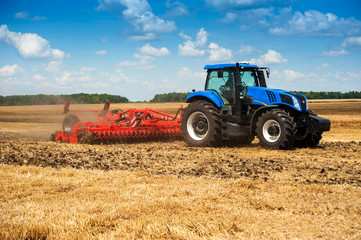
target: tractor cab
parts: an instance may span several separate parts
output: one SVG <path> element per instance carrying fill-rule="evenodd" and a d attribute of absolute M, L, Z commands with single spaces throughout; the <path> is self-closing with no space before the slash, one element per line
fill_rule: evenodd
<path fill-rule="evenodd" d="M 240 97 L 246 96 L 247 87 L 266 87 L 265 77 L 263 69 L 266 69 L 267 75 L 269 75 L 269 68 L 259 68 L 255 65 L 251 65 L 243 63 L 240 66 L 238 71 L 240 83 L 239 84 L 239 91 L 236 90 L 236 68 L 235 64 L 230 64 L 208 65 L 204 68 L 207 69 L 207 77 L 205 86 L 205 90 L 212 90 L 217 92 L 222 99 L 224 105 L 234 105 L 236 102 L 236 95 L 239 95 L 235 92 L 239 92 Z"/>

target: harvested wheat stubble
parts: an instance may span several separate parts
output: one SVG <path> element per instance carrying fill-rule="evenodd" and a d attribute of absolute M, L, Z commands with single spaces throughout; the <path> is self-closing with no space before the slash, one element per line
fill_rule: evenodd
<path fill-rule="evenodd" d="M 296 149 L 292 151 L 269 151 L 256 144 L 250 147 L 238 148 L 194 148 L 186 147 L 184 143 L 180 141 L 159 144 L 155 142 L 108 145 L 77 145 L 25 140 L 1 140 L 0 145 L 0 163 L 19 165 L 32 165 L 44 167 L 70 167 L 81 169 L 119 170 L 142 171 L 152 175 L 175 175 L 181 178 L 188 176 L 197 176 L 223 178 L 238 178 L 243 177 L 265 181 L 284 181 L 289 182 L 329 184 L 349 184 L 361 187 L 361 142 L 346 142 L 323 143 L 318 148 L 310 149 Z"/>

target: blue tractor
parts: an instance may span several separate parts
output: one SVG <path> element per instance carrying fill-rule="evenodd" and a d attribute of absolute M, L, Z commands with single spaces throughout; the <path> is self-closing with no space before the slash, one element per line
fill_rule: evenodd
<path fill-rule="evenodd" d="M 224 145 L 229 145 L 233 146 L 250 144 L 256 135 L 263 147 L 274 149 L 290 149 L 296 147 L 315 147 L 322 138 L 322 132 L 330 130 L 330 120 L 318 116 L 309 110 L 306 97 L 301 94 L 284 90 L 267 88 L 266 81 L 270 73 L 269 68 L 242 63 L 228 64 L 206 65 L 207 77 L 204 91 L 194 91 L 188 95 L 186 102 L 190 104 L 182 112 L 181 127 L 182 135 L 186 143 L 191 146 L 205 146 L 214 147 Z"/>

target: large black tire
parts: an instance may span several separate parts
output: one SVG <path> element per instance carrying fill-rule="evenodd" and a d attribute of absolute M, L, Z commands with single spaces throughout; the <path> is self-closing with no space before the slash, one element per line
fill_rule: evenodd
<path fill-rule="evenodd" d="M 309 133 L 302 139 L 295 139 L 294 143 L 294 147 L 301 148 L 306 148 L 310 147 L 311 148 L 317 146 L 322 138 L 322 132 L 317 132 L 319 133 Z"/>
<path fill-rule="evenodd" d="M 73 115 L 68 115 L 63 119 L 62 128 L 64 132 L 72 132 L 75 124 L 79 122 L 80 122 L 80 120 L 77 116 Z"/>
<path fill-rule="evenodd" d="M 256 126 L 256 133 L 262 146 L 266 148 L 275 149 L 281 149 L 285 150 L 290 149 L 293 147 L 295 131 L 295 125 L 291 116 L 285 111 L 281 109 L 272 109 L 265 112 L 259 117 Z"/>
<path fill-rule="evenodd" d="M 191 102 L 185 109 L 182 114 L 181 125 L 181 129 L 184 140 L 189 146 L 204 147 L 216 147 L 220 145 L 222 141 L 221 134 L 221 120 L 219 110 L 213 104 L 202 100 Z"/>

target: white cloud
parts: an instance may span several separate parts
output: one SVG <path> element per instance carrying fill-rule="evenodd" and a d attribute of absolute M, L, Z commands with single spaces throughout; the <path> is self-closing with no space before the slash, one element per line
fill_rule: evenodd
<path fill-rule="evenodd" d="M 93 54 L 98 55 L 102 56 L 107 54 L 107 51 L 105 50 L 100 50 L 98 51 L 97 51 Z"/>
<path fill-rule="evenodd" d="M 36 21 L 40 21 L 45 20 L 48 18 L 44 16 L 34 16 L 31 20 Z"/>
<path fill-rule="evenodd" d="M 5 65 L 4 67 L 0 68 L 0 76 L 5 77 L 9 77 L 15 75 L 17 72 L 22 71 L 24 70 L 16 64 L 13 65 Z"/>
<path fill-rule="evenodd" d="M 205 1 L 217 10 L 232 9 L 242 9 L 259 8 L 271 6 L 286 6 L 290 5 L 293 1 L 294 0 L 244 0 L 205 0 Z"/>
<path fill-rule="evenodd" d="M 238 15 L 237 14 L 232 12 L 228 12 L 224 17 L 224 18 L 221 19 L 220 22 L 225 23 L 230 23 L 235 21 L 238 17 Z"/>
<path fill-rule="evenodd" d="M 197 34 L 195 42 L 194 40 L 193 42 L 191 37 L 186 35 L 182 32 L 178 35 L 186 40 L 181 44 L 178 45 L 178 51 L 179 55 L 184 56 L 202 56 L 206 53 L 205 52 L 202 48 L 204 47 L 207 41 L 208 35 L 208 33 L 203 29 L 205 28 L 201 28 Z"/>
<path fill-rule="evenodd" d="M 206 77 L 206 73 L 204 72 L 193 72 L 189 69 L 186 67 L 184 67 L 178 71 L 178 75 L 183 78 L 189 78 L 193 79 L 200 80 L 204 81 Z"/>
<path fill-rule="evenodd" d="M 152 33 L 144 33 L 146 34 L 138 35 L 134 35 L 129 37 L 130 40 L 133 41 L 148 41 L 157 39 L 159 37 L 156 34 Z"/>
<path fill-rule="evenodd" d="M 341 46 L 347 48 L 361 48 L 361 36 L 357 37 L 350 37 L 345 39 Z"/>
<path fill-rule="evenodd" d="M 159 86 L 157 86 L 161 89 L 168 90 L 174 90 L 179 87 L 178 83 L 173 81 L 171 81 L 167 79 L 163 79 Z"/>
<path fill-rule="evenodd" d="M 80 71 L 83 72 L 93 72 L 97 70 L 98 69 L 87 67 L 84 67 L 80 68 Z"/>
<path fill-rule="evenodd" d="M 322 71 L 328 69 L 329 65 L 328 63 L 322 63 L 321 65 L 316 67 L 317 72 L 318 71 Z"/>
<path fill-rule="evenodd" d="M 118 74 L 116 75 L 110 75 L 108 78 L 111 82 L 116 83 L 123 82 L 130 83 L 134 83 L 139 82 L 136 79 L 132 78 L 129 77 L 124 74 L 120 69 L 116 69 L 116 70 Z"/>
<path fill-rule="evenodd" d="M 299 72 L 293 71 L 295 70 L 289 70 L 287 69 L 283 71 L 283 75 L 286 80 L 288 80 L 292 81 L 297 79 L 305 77 L 304 76 L 304 74 Z"/>
<path fill-rule="evenodd" d="M 168 21 L 154 15 L 149 4 L 146 0 L 98 0 L 99 2 L 98 10 L 104 10 L 117 13 L 125 6 L 127 8 L 121 12 L 125 20 L 132 26 L 134 31 L 139 33 L 144 33 L 144 37 L 150 38 L 149 33 L 167 33 L 175 31 L 177 28 L 174 21 Z M 136 35 L 137 37 L 130 39 L 135 40 L 142 40 L 140 35 Z"/>
<path fill-rule="evenodd" d="M 240 47 L 239 54 L 244 55 L 248 55 L 256 51 L 256 50 L 253 46 L 247 45 L 242 44 Z"/>
<path fill-rule="evenodd" d="M 40 74 L 34 74 L 33 77 L 34 80 L 38 82 L 38 81 L 42 81 L 46 80 L 46 78 Z"/>
<path fill-rule="evenodd" d="M 288 60 L 283 57 L 279 52 L 269 49 L 267 53 L 263 55 L 256 59 L 254 58 L 249 61 L 252 64 L 264 65 L 273 64 L 279 64 L 288 62 Z"/>
<path fill-rule="evenodd" d="M 172 2 L 169 0 L 167 0 L 166 3 L 166 7 L 171 9 L 167 11 L 165 15 L 169 17 L 177 17 L 190 15 L 190 14 L 186 6 L 182 3 L 178 1 Z"/>
<path fill-rule="evenodd" d="M 62 85 L 71 84 L 69 83 L 73 82 L 74 79 L 72 79 L 71 73 L 67 71 L 63 73 L 62 76 L 58 77 L 55 78 L 55 81 L 60 84 Z"/>
<path fill-rule="evenodd" d="M 325 56 L 329 56 L 333 57 L 346 55 L 349 53 L 343 49 L 339 49 L 341 50 L 336 50 L 324 51 L 323 54 Z"/>
<path fill-rule="evenodd" d="M 218 44 L 212 43 L 209 46 L 209 50 L 210 55 L 208 59 L 209 61 L 216 62 L 228 61 L 232 59 L 233 58 L 232 51 L 229 49 L 224 48 L 219 46 Z"/>
<path fill-rule="evenodd" d="M 64 58 L 65 54 L 64 52 L 58 49 L 52 49 L 48 41 L 40 36 L 34 33 L 27 33 L 13 32 L 9 31 L 7 25 L 0 25 L 0 40 L 12 45 L 18 49 L 20 55 L 25 58 L 47 58 L 60 59 Z"/>
<path fill-rule="evenodd" d="M 141 55 L 137 53 L 135 53 L 134 56 L 137 60 L 138 61 L 122 61 L 117 64 L 120 67 L 127 67 L 140 68 L 145 69 L 154 68 L 154 63 L 155 59 L 153 57 L 149 56 Z"/>
<path fill-rule="evenodd" d="M 334 36 L 353 35 L 361 33 L 361 21 L 358 20 L 352 17 L 347 19 L 343 18 L 338 18 L 335 14 L 331 13 L 324 13 L 314 10 L 309 10 L 303 14 L 298 11 L 289 17 L 289 12 L 284 12 L 285 16 L 275 16 L 271 17 L 269 23 L 272 27 L 269 29 L 269 33 L 273 35 L 292 35 L 315 36 Z"/>
<path fill-rule="evenodd" d="M 58 72 L 61 68 L 63 66 L 63 62 L 58 60 L 56 61 L 50 61 L 46 67 L 45 68 L 46 71 L 51 72 Z"/>
<path fill-rule="evenodd" d="M 19 19 L 27 19 L 29 17 L 29 13 L 25 11 L 19 11 L 21 12 L 17 12 L 14 16 L 14 18 Z"/>
<path fill-rule="evenodd" d="M 170 54 L 169 50 L 165 47 L 160 48 L 158 49 L 154 47 L 150 46 L 150 45 L 148 42 L 146 45 L 142 46 L 139 50 L 140 53 L 145 55 L 154 56 L 165 56 L 170 55 Z"/>

